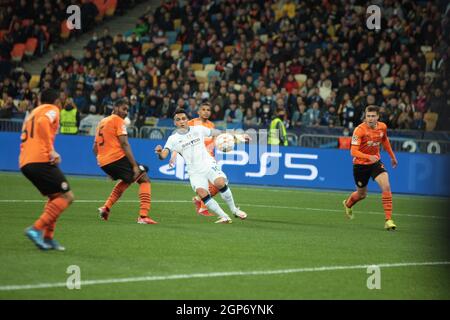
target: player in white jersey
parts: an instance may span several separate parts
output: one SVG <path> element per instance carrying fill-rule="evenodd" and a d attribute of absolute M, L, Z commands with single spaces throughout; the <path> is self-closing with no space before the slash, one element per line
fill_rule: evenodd
<path fill-rule="evenodd" d="M 231 219 L 211 196 L 208 191 L 208 186 L 209 182 L 213 183 L 219 190 L 222 197 L 227 204 L 234 216 L 245 219 L 248 215 L 236 207 L 231 191 L 227 184 L 227 178 L 224 172 L 219 169 L 215 160 L 208 152 L 204 143 L 204 138 L 210 136 L 216 136 L 220 134 L 221 130 L 211 129 L 201 126 L 194 126 L 190 127 L 188 124 L 188 117 L 184 109 L 177 109 L 174 114 L 174 123 L 177 128 L 176 132 L 171 135 L 165 144 L 164 149 L 161 145 L 155 146 L 155 152 L 161 160 L 166 159 L 171 152 L 175 151 L 183 157 L 185 161 L 191 185 L 193 189 L 206 205 L 209 210 L 217 214 L 220 219 L 215 223 L 232 223 Z M 248 136 L 243 137 L 248 141 Z"/>

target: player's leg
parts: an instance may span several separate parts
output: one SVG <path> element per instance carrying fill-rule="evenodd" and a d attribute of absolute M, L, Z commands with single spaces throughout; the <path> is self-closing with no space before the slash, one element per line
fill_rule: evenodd
<path fill-rule="evenodd" d="M 354 217 L 352 207 L 358 202 L 366 198 L 367 194 L 367 185 L 370 178 L 370 167 L 365 165 L 353 165 L 353 174 L 355 183 L 357 187 L 356 191 L 350 194 L 348 198 L 343 201 L 344 211 L 345 209 L 345 214 L 348 219 L 353 219 Z"/>
<path fill-rule="evenodd" d="M 56 222 L 61 213 L 73 202 L 74 196 L 64 175 L 58 167 L 47 163 L 34 163 L 26 166 L 21 170 L 24 174 L 39 190 L 42 194 L 49 197 L 49 201 L 45 205 L 44 210 L 40 217 L 34 222 L 33 226 L 26 229 L 26 236 L 35 243 L 37 247 L 44 250 L 53 249 L 61 250 L 63 249 L 53 238 Z M 44 239 L 45 235 L 48 238 Z"/>
<path fill-rule="evenodd" d="M 192 200 L 196 208 L 196 212 L 201 215 L 206 216 L 215 216 L 209 212 L 206 205 L 204 203 L 198 195 L 195 195 Z M 209 183 L 208 188 L 209 194 L 213 197 L 220 191 L 211 183 Z"/>
<path fill-rule="evenodd" d="M 378 184 L 382 192 L 382 203 L 385 214 L 385 229 L 390 230 L 395 230 L 396 226 L 392 218 L 392 195 L 389 180 L 388 174 L 385 170 L 377 175 L 374 179 Z"/>
<path fill-rule="evenodd" d="M 139 198 L 140 202 L 139 217 L 137 221 L 140 224 L 157 224 L 157 222 L 152 219 L 148 216 L 151 206 L 151 183 L 145 169 L 136 182 L 139 184 Z"/>
<path fill-rule="evenodd" d="M 247 218 L 247 214 L 243 211 L 236 207 L 232 193 L 226 182 L 226 177 L 220 173 L 215 172 L 216 178 L 215 176 L 214 182 L 213 180 L 215 186 L 220 192 L 220 194 L 222 198 L 227 204 L 234 216 L 238 217 L 241 219 L 245 219 Z"/>
<path fill-rule="evenodd" d="M 120 180 L 114 187 L 104 204 L 103 206 L 98 209 L 100 214 L 100 216 L 104 221 L 108 220 L 111 208 L 117 202 L 124 192 L 130 185 L 130 184 Z"/>
<path fill-rule="evenodd" d="M 201 174 L 191 174 L 189 178 L 192 188 L 203 201 L 207 207 L 209 211 L 213 212 L 218 215 L 220 219 L 215 223 L 231 223 L 232 221 L 230 217 L 226 214 L 217 202 L 210 195 L 208 191 L 208 179 L 205 175 Z"/>
<path fill-rule="evenodd" d="M 60 205 L 60 210 L 61 210 L 56 218 L 48 223 L 45 228 L 43 234 L 44 242 L 49 245 L 52 249 L 60 251 L 64 251 L 65 249 L 58 241 L 54 239 L 55 230 L 56 228 L 56 224 L 57 220 L 61 214 L 74 200 L 74 195 L 72 191 L 67 191 L 69 192 L 54 194 L 49 196 L 49 199 L 47 203 L 48 207 L 48 212 L 52 212 L 52 206 L 58 206 L 58 202 Z M 67 207 L 63 208 L 64 207 L 64 203 L 68 203 Z"/>
<path fill-rule="evenodd" d="M 111 208 L 120 198 L 126 189 L 131 185 L 132 181 L 132 170 L 130 170 L 130 166 L 129 162 L 126 157 L 124 157 L 116 161 L 100 168 L 114 180 L 120 180 L 114 187 L 107 199 L 102 207 L 98 208 L 100 218 L 106 221 L 109 217 Z"/>

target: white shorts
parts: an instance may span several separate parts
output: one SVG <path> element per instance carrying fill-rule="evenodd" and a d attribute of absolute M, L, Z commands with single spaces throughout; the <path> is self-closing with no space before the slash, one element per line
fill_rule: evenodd
<path fill-rule="evenodd" d="M 197 173 L 194 172 L 189 174 L 189 178 L 191 185 L 191 186 L 195 193 L 198 188 L 202 188 L 206 190 L 208 190 L 209 186 L 209 182 L 213 183 L 216 179 L 221 177 L 227 180 L 227 178 L 224 172 L 219 169 L 215 163 L 213 166 L 203 172 Z"/>

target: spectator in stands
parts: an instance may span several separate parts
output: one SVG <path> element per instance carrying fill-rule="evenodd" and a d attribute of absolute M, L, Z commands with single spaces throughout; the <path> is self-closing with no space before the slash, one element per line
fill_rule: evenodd
<path fill-rule="evenodd" d="M 413 120 L 412 124 L 411 129 L 420 130 L 424 130 L 425 128 L 425 123 L 423 119 L 423 113 L 416 111 L 413 115 Z"/>
<path fill-rule="evenodd" d="M 105 97 L 102 102 L 101 104 L 102 108 L 102 114 L 106 116 L 111 115 L 114 105 L 115 102 L 119 100 L 119 99 L 118 95 L 116 91 L 111 91 L 110 95 Z"/>
<path fill-rule="evenodd" d="M 224 119 L 222 119 L 228 123 L 226 124 L 229 124 L 236 128 L 242 128 L 243 116 L 242 110 L 238 107 L 236 102 L 232 102 L 229 106 L 229 108 L 225 110 Z"/>
<path fill-rule="evenodd" d="M 247 127 L 254 127 L 258 125 L 258 120 L 255 114 L 254 113 L 252 108 L 247 108 L 246 111 L 244 119 L 244 125 Z"/>
<path fill-rule="evenodd" d="M 78 133 L 78 129 L 80 125 L 81 118 L 80 113 L 77 108 L 75 101 L 69 98 L 66 101 L 63 108 L 60 113 L 60 134 L 67 134 L 74 135 Z"/>
<path fill-rule="evenodd" d="M 352 129 L 355 127 L 355 111 L 353 103 L 350 98 L 350 94 L 349 93 L 345 93 L 341 103 L 340 104 L 337 113 L 343 126 L 347 128 Z"/>
<path fill-rule="evenodd" d="M 406 105 L 399 115 L 397 121 L 397 128 L 400 129 L 409 129 L 413 128 L 414 122 L 414 116 L 411 105 Z"/>

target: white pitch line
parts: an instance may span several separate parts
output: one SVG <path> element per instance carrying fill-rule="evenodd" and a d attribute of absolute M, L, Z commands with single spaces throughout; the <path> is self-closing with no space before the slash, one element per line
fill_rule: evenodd
<path fill-rule="evenodd" d="M 277 209 L 300 210 L 318 211 L 321 212 L 325 211 L 328 212 L 337 212 L 341 213 L 343 210 L 320 208 L 299 207 L 281 206 L 267 205 L 251 204 L 247 204 L 243 203 L 242 206 L 251 207 L 270 208 Z M 449 217 L 442 216 L 424 215 L 415 214 L 395 213 L 395 216 L 404 216 L 421 218 L 444 219 L 449 219 Z M 0 200 L 0 203 L 43 203 L 46 201 L 40 200 L 7 200 Z M 185 200 L 152 200 L 152 203 L 191 203 L 191 201 Z M 105 200 L 75 200 L 76 203 L 103 203 Z M 380 215 L 384 214 L 383 212 L 367 211 L 362 211 L 359 213 L 365 214 L 376 215 Z M 120 202 L 125 203 L 139 203 L 139 200 L 120 200 Z"/>
<path fill-rule="evenodd" d="M 239 276 L 255 276 L 264 275 L 287 274 L 293 273 L 316 272 L 341 270 L 366 269 L 369 267 L 376 266 L 382 268 L 407 267 L 416 266 L 427 266 L 450 265 L 450 261 L 438 261 L 436 262 L 417 262 L 395 263 L 368 264 L 364 265 L 340 266 L 328 266 L 273 270 L 247 271 L 218 272 L 208 273 L 180 274 L 161 276 L 151 276 L 135 277 L 111 279 L 104 279 L 80 281 L 80 286 L 104 284 L 126 283 L 135 282 L 160 281 L 171 280 L 220 277 Z M 67 287 L 66 282 L 57 282 L 55 283 L 45 283 L 22 285 L 6 285 L 0 286 L 0 291 L 13 291 L 35 289 Z"/>

